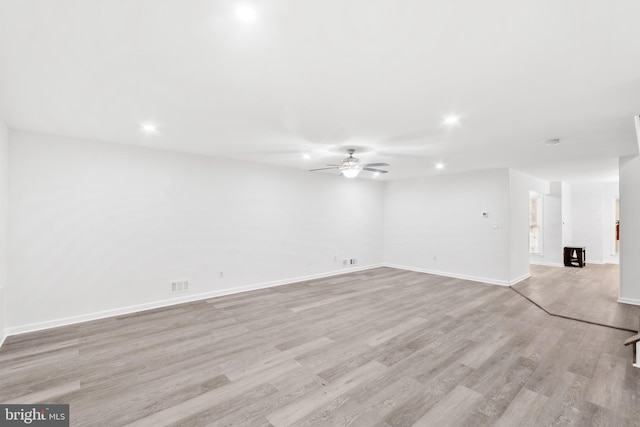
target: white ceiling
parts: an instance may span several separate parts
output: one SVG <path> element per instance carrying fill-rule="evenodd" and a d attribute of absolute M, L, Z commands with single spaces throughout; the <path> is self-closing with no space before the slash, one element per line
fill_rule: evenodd
<path fill-rule="evenodd" d="M 633 118 L 640 110 L 640 0 L 459 0 L 441 1 L 409 0 L 207 0 L 0 0 L 0 116 L 11 128 L 310 169 L 342 160 L 347 148 L 357 147 L 356 156 L 367 162 L 390 162 L 390 173 L 377 179 L 396 179 L 508 166 L 551 180 L 583 181 L 617 179 L 617 156 L 638 154 Z M 240 3 L 255 8 L 256 20 L 242 23 L 234 12 Z M 139 127 L 148 121 L 157 125 L 158 134 L 144 136 Z M 442 123 L 446 114 L 459 114 L 460 124 L 449 128 Z M 546 139 L 561 138 L 560 146 L 545 146 Z M 447 165 L 443 172 L 435 172 L 434 163 L 441 161 Z"/>

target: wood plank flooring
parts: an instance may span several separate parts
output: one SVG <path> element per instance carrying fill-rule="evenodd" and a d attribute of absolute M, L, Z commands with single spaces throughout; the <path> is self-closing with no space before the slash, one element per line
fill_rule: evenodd
<path fill-rule="evenodd" d="M 542 307 L 550 313 L 575 319 L 634 331 L 638 331 L 640 327 L 640 306 L 618 303 L 619 266 L 611 264 L 603 265 L 589 264 L 583 268 L 565 268 L 531 265 L 531 278 L 514 285 L 513 288 Z"/>
<path fill-rule="evenodd" d="M 0 353 L 0 401 L 20 403 L 70 403 L 73 426 L 379 426 L 541 426 L 567 424 L 582 426 L 640 426 L 640 370 L 631 366 L 631 349 L 622 345 L 630 333 L 551 316 L 509 288 L 387 268 L 377 269 L 234 295 L 8 338 Z"/>

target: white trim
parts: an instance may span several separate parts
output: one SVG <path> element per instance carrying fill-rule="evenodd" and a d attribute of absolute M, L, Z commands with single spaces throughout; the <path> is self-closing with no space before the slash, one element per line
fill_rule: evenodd
<path fill-rule="evenodd" d="M 640 300 L 638 299 L 622 297 L 619 297 L 617 301 L 620 303 L 628 304 L 632 305 L 636 305 L 640 306 Z"/>
<path fill-rule="evenodd" d="M 640 115 L 635 115 L 637 116 L 634 116 L 635 125 L 636 135 L 638 146 L 640 149 Z"/>
<path fill-rule="evenodd" d="M 531 277 L 529 272 L 515 279 L 513 279 L 510 281 L 508 286 L 512 286 L 518 283 Z"/>
<path fill-rule="evenodd" d="M 586 265 L 591 264 L 601 265 L 605 265 L 606 264 L 605 261 L 599 260 L 601 261 L 598 261 L 586 259 L 585 262 Z"/>
<path fill-rule="evenodd" d="M 421 268 L 388 263 L 384 263 L 385 267 L 417 272 L 466 280 L 501 286 L 510 286 L 531 276 L 528 274 L 524 275 L 514 280 L 510 281 L 487 278 L 482 277 L 465 275 L 454 273 L 440 271 Z"/>
<path fill-rule="evenodd" d="M 560 263 L 550 262 L 543 261 L 531 259 L 529 264 L 546 266 L 555 267 L 564 267 L 564 264 Z"/>
<path fill-rule="evenodd" d="M 633 362 L 633 367 L 638 368 L 640 368 L 640 364 L 634 363 Z"/>
<path fill-rule="evenodd" d="M 0 348 L 1 348 L 5 341 L 8 336 L 8 334 L 6 330 L 5 329 L 3 336 L 2 334 L 2 338 L 0 340 Z"/>
<path fill-rule="evenodd" d="M 189 295 L 181 297 L 140 304 L 73 316 L 41 322 L 33 323 L 20 326 L 5 328 L 5 337 L 12 335 L 16 335 L 89 321 L 128 314 L 196 301 L 227 295 L 296 283 L 361 271 L 382 267 L 381 263 L 367 266 L 347 268 L 330 272 L 275 281 L 259 283 L 245 286 Z"/>

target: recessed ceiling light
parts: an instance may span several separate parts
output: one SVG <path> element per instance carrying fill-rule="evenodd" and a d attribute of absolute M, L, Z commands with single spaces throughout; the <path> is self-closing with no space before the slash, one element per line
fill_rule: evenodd
<path fill-rule="evenodd" d="M 257 16 L 256 10 L 252 6 L 246 5 L 238 5 L 235 10 L 235 14 L 237 19 L 243 22 L 254 22 Z"/>
<path fill-rule="evenodd" d="M 560 139 L 556 139 L 558 138 L 554 139 L 546 140 L 545 145 L 550 146 L 555 146 L 560 144 Z"/>
<path fill-rule="evenodd" d="M 454 125 L 459 123 L 459 119 L 461 118 L 457 115 L 452 115 L 454 114 L 446 116 L 443 123 L 446 125 Z"/>
<path fill-rule="evenodd" d="M 439 162 L 435 164 L 435 168 L 439 170 L 441 170 L 445 168 L 445 164 L 441 162 Z"/>
<path fill-rule="evenodd" d="M 141 127 L 142 131 L 147 134 L 152 134 L 157 133 L 157 128 L 154 124 L 148 123 L 144 124 L 142 124 Z"/>
<path fill-rule="evenodd" d="M 304 159 L 306 160 L 311 158 L 312 157 L 308 154 L 303 154 L 302 158 L 303 156 L 303 160 Z"/>

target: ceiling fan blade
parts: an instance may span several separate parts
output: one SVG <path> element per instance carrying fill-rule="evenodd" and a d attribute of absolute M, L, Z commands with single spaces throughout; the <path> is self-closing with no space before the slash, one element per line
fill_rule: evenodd
<path fill-rule="evenodd" d="M 387 163 L 368 163 L 370 164 L 365 164 L 364 167 L 374 167 L 387 166 L 391 166 Z"/>
<path fill-rule="evenodd" d="M 362 170 L 370 171 L 378 173 L 388 173 L 388 171 L 377 169 L 370 168 L 366 167 L 365 167 L 361 169 L 364 169 Z"/>
<path fill-rule="evenodd" d="M 339 166 L 334 166 L 336 167 L 332 167 L 320 168 L 308 170 L 311 171 L 317 171 L 324 170 L 335 169 L 339 169 Z"/>

